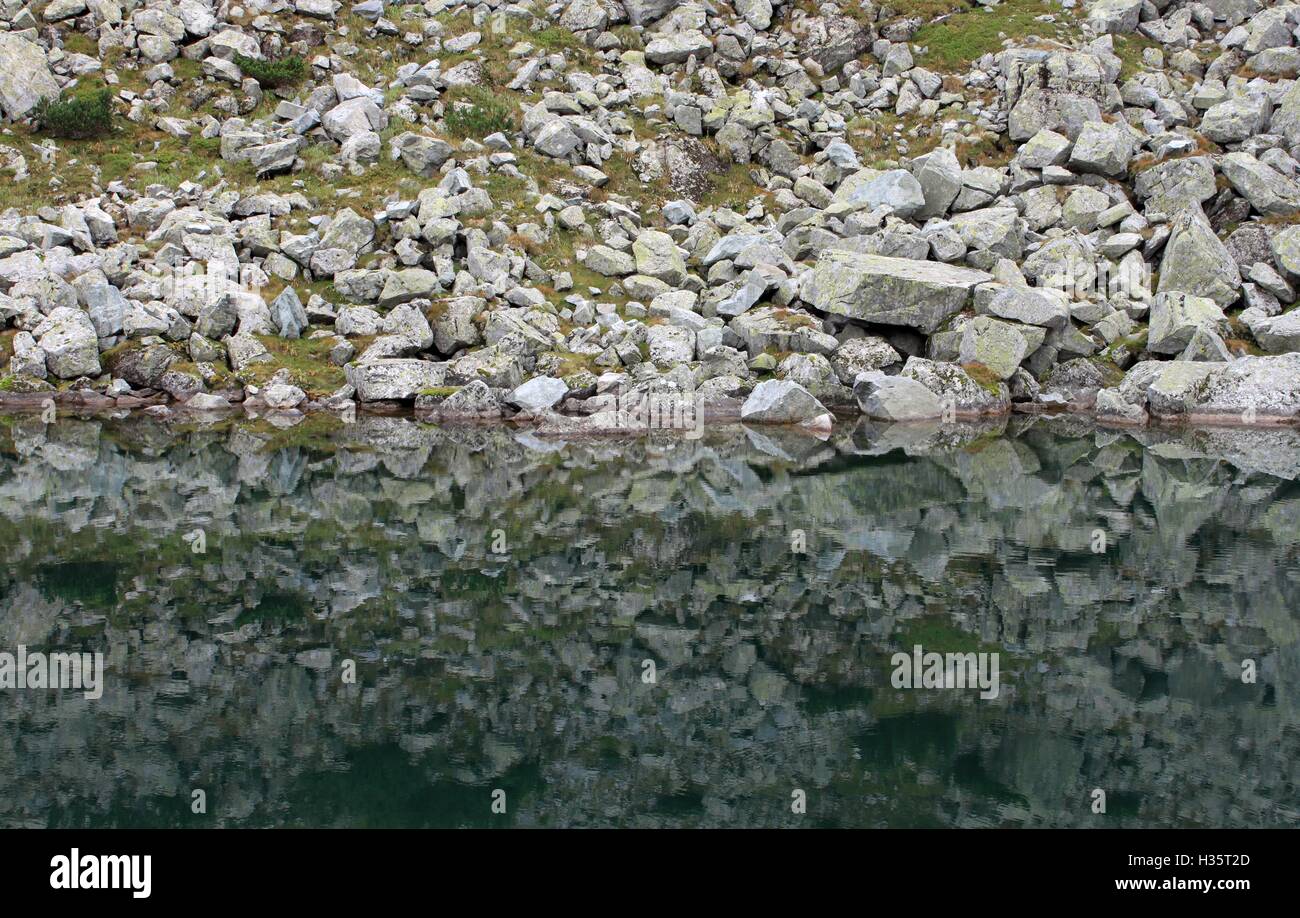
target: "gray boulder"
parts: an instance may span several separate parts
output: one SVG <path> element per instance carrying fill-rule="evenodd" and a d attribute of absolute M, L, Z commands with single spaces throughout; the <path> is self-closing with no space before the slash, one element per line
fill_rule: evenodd
<path fill-rule="evenodd" d="M 653 39 L 647 44 L 644 52 L 647 61 L 658 64 L 682 63 L 693 55 L 699 58 L 710 53 L 713 46 L 708 36 L 697 30 L 689 30 L 682 32 L 662 35 Z"/>
<path fill-rule="evenodd" d="M 1220 144 L 1241 142 L 1257 134 L 1263 133 L 1268 125 L 1273 106 L 1266 95 L 1260 94 L 1251 94 L 1232 97 L 1209 108 L 1202 117 L 1200 129 L 1205 136 Z"/>
<path fill-rule="evenodd" d="M 1220 168 L 1238 194 L 1247 199 L 1255 210 L 1261 214 L 1282 216 L 1293 214 L 1300 210 L 1300 185 L 1244 151 L 1226 154 L 1220 161 Z"/>
<path fill-rule="evenodd" d="M 891 421 L 913 421 L 939 418 L 944 414 L 945 406 L 944 401 L 923 383 L 914 378 L 901 376 L 889 376 L 881 371 L 870 371 L 859 376 L 854 385 L 854 393 L 863 414 L 872 419 Z"/>
<path fill-rule="evenodd" d="M 80 310 L 67 307 L 55 307 L 32 331 L 32 335 L 45 353 L 47 367 L 50 374 L 61 379 L 73 379 L 83 376 L 98 376 L 101 370 L 96 329 L 89 316 Z"/>
<path fill-rule="evenodd" d="M 967 323 L 961 339 L 958 357 L 963 364 L 977 363 L 985 367 L 1003 380 L 1010 378 L 1030 351 L 1029 340 L 1020 330 L 1022 326 L 985 316 L 979 316 Z"/>
<path fill-rule="evenodd" d="M 1151 303 L 1147 349 L 1154 353 L 1177 354 L 1183 351 L 1199 328 L 1216 329 L 1226 324 L 1226 318 L 1221 308 L 1211 299 L 1187 294 L 1165 292 L 1156 294 Z"/>
<path fill-rule="evenodd" d="M 741 421 L 753 423 L 792 424 L 820 427 L 830 427 L 833 419 L 822 403 L 802 386 L 790 380 L 767 380 L 757 384 L 741 407 Z"/>
<path fill-rule="evenodd" d="M 1265 352 L 1271 354 L 1280 354 L 1300 351 L 1300 310 L 1296 310 L 1273 317 L 1264 316 L 1256 310 L 1245 310 L 1240 317 L 1248 326 L 1254 338 Z"/>
<path fill-rule="evenodd" d="M 899 376 L 917 380 L 952 408 L 953 413 L 958 416 L 995 415 L 1010 411 L 1010 391 L 1005 381 L 994 384 L 977 382 L 963 367 L 953 363 L 938 362 L 918 357 L 911 357 Z"/>
<path fill-rule="evenodd" d="M 413 400 L 421 391 L 442 386 L 446 378 L 446 368 L 444 364 L 412 359 L 397 358 L 376 360 L 368 363 L 352 364 L 345 369 L 348 382 L 355 387 L 358 400 L 365 402 L 384 400 Z"/>
<path fill-rule="evenodd" d="M 909 326 L 929 335 L 966 306 L 975 286 L 992 280 L 992 276 L 984 272 L 932 262 L 832 250 L 822 256 L 813 270 L 805 273 L 801 281 L 800 295 L 803 300 L 821 311 L 874 323 Z"/>
<path fill-rule="evenodd" d="M 1096 32 L 1123 35 L 1137 31 L 1144 0 L 1092 0 L 1087 5 L 1087 20 Z"/>
<path fill-rule="evenodd" d="M 883 171 L 872 169 L 864 169 L 846 178 L 834 194 L 834 202 L 872 210 L 881 207 L 888 207 L 901 218 L 913 216 L 926 207 L 926 198 L 920 182 L 908 171 L 901 169 Z"/>
<path fill-rule="evenodd" d="M 27 116 L 41 100 L 58 98 L 61 88 L 52 73 L 44 50 L 33 41 L 9 32 L 0 32 L 0 108 L 8 119 L 16 120 Z"/>
<path fill-rule="evenodd" d="M 858 376 L 865 372 L 884 369 L 902 362 L 902 356 L 883 338 L 874 335 L 846 340 L 834 353 L 830 359 L 831 366 L 841 384 L 848 386 L 853 386 Z"/>
<path fill-rule="evenodd" d="M 1237 264 L 1215 233 L 1200 208 L 1189 206 L 1180 212 L 1171 224 L 1171 233 L 1163 254 L 1157 292 L 1182 292 L 1212 299 L 1221 306 L 1228 306 L 1240 297 L 1241 279 Z"/>
<path fill-rule="evenodd" d="M 974 308 L 977 315 L 986 315 L 1021 323 L 1049 328 L 1061 328 L 1070 321 L 1069 308 L 1063 296 L 1051 290 L 992 283 L 978 285 L 974 291 Z"/>
<path fill-rule="evenodd" d="M 1070 167 L 1077 172 L 1094 173 L 1112 177 L 1117 177 L 1125 174 L 1137 144 L 1132 131 L 1123 123 L 1109 123 L 1098 121 L 1091 121 L 1083 125 L 1069 159 Z"/>
<path fill-rule="evenodd" d="M 1153 415 L 1211 419 L 1235 418 L 1247 423 L 1259 419 L 1293 419 L 1300 415 L 1300 353 L 1263 357 L 1243 357 L 1228 363 L 1174 361 L 1166 365 L 1146 391 Z"/>
<path fill-rule="evenodd" d="M 622 0 L 623 5 L 633 25 L 645 25 L 653 22 L 663 17 L 677 5 L 677 0 Z"/>
<path fill-rule="evenodd" d="M 1293 283 L 1300 283 L 1300 226 L 1293 225 L 1286 228 L 1274 235 L 1271 241 L 1271 250 L 1275 264 L 1285 279 Z"/>
<path fill-rule="evenodd" d="M 511 405 L 526 413 L 537 413 L 549 409 L 560 402 L 568 392 L 568 386 L 562 380 L 546 376 L 538 376 L 523 383 L 508 394 L 505 399 L 506 403 Z"/>
<path fill-rule="evenodd" d="M 307 314 L 294 288 L 286 287 L 272 302 L 269 307 L 272 321 L 280 338 L 297 339 L 308 324 Z"/>
<path fill-rule="evenodd" d="M 918 159 L 919 165 L 914 164 L 915 177 L 921 188 L 923 196 L 923 206 L 914 213 L 918 219 L 944 215 L 962 189 L 962 170 L 954 153 L 949 149 L 941 147 Z"/>

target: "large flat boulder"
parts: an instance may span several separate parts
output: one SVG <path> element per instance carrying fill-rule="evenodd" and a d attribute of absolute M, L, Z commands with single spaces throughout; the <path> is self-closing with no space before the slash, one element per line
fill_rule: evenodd
<path fill-rule="evenodd" d="M 1147 388 L 1146 395 L 1153 414 L 1245 423 L 1290 420 L 1300 416 L 1300 354 L 1292 353 L 1278 356 L 1243 357 L 1230 362 L 1199 362 L 1171 361 L 1163 368 Z"/>
<path fill-rule="evenodd" d="M 824 254 L 814 269 L 806 274 L 801 283 L 801 299 L 820 310 L 869 322 L 910 327 L 929 335 L 967 305 L 976 286 L 993 280 L 991 275 L 981 271 L 932 262 L 831 250 Z"/>

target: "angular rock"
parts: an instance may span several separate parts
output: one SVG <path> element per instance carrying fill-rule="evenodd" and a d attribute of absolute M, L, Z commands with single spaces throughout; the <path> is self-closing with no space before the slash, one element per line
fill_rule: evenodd
<path fill-rule="evenodd" d="M 422 360 L 396 358 L 349 365 L 345 370 L 348 382 L 355 387 L 357 399 L 363 402 L 386 400 L 410 401 L 422 391 L 444 385 L 447 373 L 446 365 Z"/>
<path fill-rule="evenodd" d="M 1010 379 L 1030 351 L 1029 341 L 1016 324 L 995 319 L 985 316 L 977 316 L 966 325 L 960 344 L 959 357 L 962 364 L 978 363 L 1003 380 Z"/>
<path fill-rule="evenodd" d="M 32 335 L 45 353 L 48 372 L 59 379 L 73 379 L 83 376 L 98 376 L 101 371 L 96 330 L 89 316 L 78 309 L 66 307 L 56 307 L 32 331 Z"/>
<path fill-rule="evenodd" d="M 833 202 L 873 210 L 879 207 L 888 207 L 901 218 L 913 216 L 926 207 L 926 198 L 920 182 L 908 171 L 901 169 L 885 171 L 866 169 L 853 174 L 843 181 L 834 196 Z"/>
<path fill-rule="evenodd" d="M 1157 292 L 1183 292 L 1212 299 L 1221 306 L 1228 306 L 1239 298 L 1241 286 L 1240 272 L 1235 261 L 1218 238 L 1199 207 L 1188 207 L 1179 213 L 1171 225 L 1171 232 L 1163 254 Z"/>
<path fill-rule="evenodd" d="M 9 32 L 0 32 L 0 108 L 8 119 L 15 120 L 25 117 L 43 100 L 58 98 L 61 88 L 52 73 L 44 50 L 34 42 Z"/>
<path fill-rule="evenodd" d="M 984 272 L 937 263 L 833 250 L 823 255 L 813 270 L 804 274 L 799 287 L 802 300 L 822 311 L 873 323 L 908 326 L 929 335 L 968 305 L 973 289 L 979 284 L 991 281 L 992 276 Z"/>
<path fill-rule="evenodd" d="M 765 380 L 755 387 L 741 407 L 741 420 L 750 423 L 793 424 L 815 427 L 831 427 L 832 417 L 821 402 L 802 386 L 790 380 Z"/>
<path fill-rule="evenodd" d="M 568 392 L 568 385 L 562 380 L 546 376 L 537 376 L 518 386 L 506 396 L 505 402 L 526 413 L 536 413 L 544 411 L 559 403 Z"/>
<path fill-rule="evenodd" d="M 859 376 L 854 385 L 854 393 L 863 414 L 872 419 L 891 421 L 913 421 L 940 418 L 944 413 L 946 407 L 942 399 L 917 379 L 901 376 L 889 376 L 880 371 L 870 371 Z"/>
<path fill-rule="evenodd" d="M 946 404 L 950 405 L 955 416 L 1003 415 L 1011 409 L 1010 391 L 1005 383 L 979 383 L 960 365 L 944 362 L 937 362 L 918 357 L 910 357 L 899 377 L 918 380 Z"/>

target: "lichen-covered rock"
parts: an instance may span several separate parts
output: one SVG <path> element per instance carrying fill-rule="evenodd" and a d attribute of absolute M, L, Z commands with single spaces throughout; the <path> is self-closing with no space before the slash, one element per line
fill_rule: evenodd
<path fill-rule="evenodd" d="M 423 390 L 439 387 L 445 383 L 447 371 L 446 365 L 423 360 L 398 358 L 377 360 L 370 362 L 349 365 L 345 370 L 348 382 L 355 387 L 358 400 L 365 402 L 388 400 L 411 401 Z"/>
<path fill-rule="evenodd" d="M 830 427 L 832 420 L 830 414 L 817 398 L 796 382 L 788 380 L 766 380 L 756 386 L 745 401 L 741 410 L 741 419 L 748 423 L 783 424 L 794 424 L 812 427 Z"/>
<path fill-rule="evenodd" d="M 1147 348 L 1154 353 L 1178 354 L 1187 346 L 1195 332 L 1201 328 L 1217 329 L 1226 325 L 1226 318 L 1222 310 L 1212 299 L 1186 294 L 1161 292 L 1154 297 L 1151 304 L 1149 334 Z"/>
<path fill-rule="evenodd" d="M 568 386 L 561 380 L 544 376 L 537 376 L 518 386 L 506 396 L 505 402 L 526 413 L 535 413 L 547 410 L 560 402 L 568 391 Z"/>
<path fill-rule="evenodd" d="M 1180 212 L 1173 222 L 1160 267 L 1160 276 L 1157 292 L 1181 292 L 1211 299 L 1221 306 L 1230 305 L 1240 297 L 1241 279 L 1237 264 L 1215 233 L 1202 211 L 1197 207 L 1188 207 Z"/>
<path fill-rule="evenodd" d="M 31 332 L 45 354 L 48 373 L 60 379 L 73 379 L 83 376 L 97 376 L 101 371 L 96 330 L 88 315 L 80 310 L 67 307 L 58 307 L 51 311 Z"/>
<path fill-rule="evenodd" d="M 1053 290 L 990 283 L 977 286 L 974 290 L 974 307 L 977 314 L 990 316 L 1024 324 L 1060 329 L 1070 321 L 1070 312 L 1064 297 Z"/>
<path fill-rule="evenodd" d="M 42 100 L 58 98 L 60 88 L 51 71 L 48 59 L 41 46 L 26 38 L 9 32 L 0 32 L 0 107 L 7 118 L 14 120 L 26 117 Z"/>
<path fill-rule="evenodd" d="M 889 376 L 880 371 L 870 371 L 860 375 L 854 386 L 854 393 L 863 414 L 869 418 L 888 421 L 914 421 L 940 418 L 945 413 L 944 401 L 922 382 L 908 376 Z"/>
<path fill-rule="evenodd" d="M 777 307 L 760 307 L 738 316 L 730 322 L 728 328 L 753 356 L 769 350 L 808 353 L 832 354 L 840 343 L 831 335 L 821 330 L 819 322 L 806 314 L 793 312 Z"/>
<path fill-rule="evenodd" d="M 803 300 L 821 311 L 874 323 L 907 326 L 928 334 L 935 331 L 947 320 L 967 306 L 973 289 L 979 284 L 991 281 L 992 276 L 984 272 L 937 263 L 840 251 L 831 251 L 824 254 L 812 271 L 805 274 L 801 282 L 800 295 Z"/>
<path fill-rule="evenodd" d="M 963 364 L 976 363 L 986 368 L 1002 380 L 1010 379 L 1030 351 L 1029 339 L 1021 331 L 1022 326 L 985 316 L 979 316 L 968 322 L 962 336 L 959 350 L 960 360 Z"/>
<path fill-rule="evenodd" d="M 866 169 L 855 173 L 844 180 L 834 195 L 833 202 L 873 210 L 880 207 L 887 207 L 902 218 L 912 216 L 926 208 L 927 202 L 922 185 L 912 173 L 902 169 L 883 171 L 872 169 Z"/>
<path fill-rule="evenodd" d="M 1293 419 L 1300 415 L 1300 353 L 1265 357 L 1245 357 L 1226 363 L 1173 361 L 1163 367 L 1146 390 L 1151 412 L 1156 415 L 1225 420 L 1248 424 L 1260 421 Z"/>
<path fill-rule="evenodd" d="M 850 387 L 862 373 L 874 370 L 881 370 L 903 362 L 903 358 L 885 339 L 875 336 L 865 336 L 844 341 L 830 358 L 830 364 L 841 384 Z"/>
<path fill-rule="evenodd" d="M 686 280 L 686 266 L 672 238 L 665 233 L 648 229 L 638 235 L 633 245 L 633 256 L 635 260 L 635 270 L 639 274 L 659 279 L 674 287 L 679 286 Z"/>
<path fill-rule="evenodd" d="M 910 357 L 899 376 L 915 379 L 940 398 L 946 405 L 950 405 L 953 416 L 974 416 L 1003 414 L 1010 410 L 1010 390 L 1005 382 L 981 383 L 971 376 L 963 367 L 953 363 L 933 361 L 918 357 Z"/>
<path fill-rule="evenodd" d="M 1069 159 L 1070 166 L 1078 171 L 1117 177 L 1126 173 L 1137 142 L 1132 132 L 1122 123 L 1115 124 L 1097 121 L 1091 121 L 1084 124 L 1074 144 Z"/>
<path fill-rule="evenodd" d="M 1300 185 L 1246 153 L 1238 151 L 1227 154 L 1220 160 L 1220 168 L 1235 190 L 1250 202 L 1251 206 L 1261 214 L 1277 216 L 1292 214 L 1300 211 Z"/>

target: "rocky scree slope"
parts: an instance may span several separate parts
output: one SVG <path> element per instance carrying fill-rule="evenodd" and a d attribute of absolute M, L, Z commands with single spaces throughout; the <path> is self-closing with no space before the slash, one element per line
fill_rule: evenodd
<path fill-rule="evenodd" d="M 823 426 L 840 410 L 892 421 L 1068 409 L 1124 425 L 1162 418 L 1239 422 L 1288 421 L 1300 414 L 1300 227 L 1299 5 L 1238 0 L 1057 0 L 731 3 L 591 0 L 547 4 L 278 0 L 245 2 L 0 1 L 0 206 L 0 401 L 37 405 L 45 398 L 158 413 L 251 409 L 284 413 L 409 403 L 433 418 L 524 419 L 556 434 L 619 430 L 649 397 L 687 400 L 716 417 Z M 107 88 L 115 114 L 111 131 L 80 139 L 61 139 L 46 104 Z"/>

